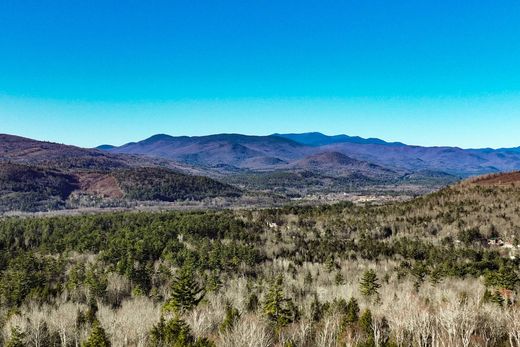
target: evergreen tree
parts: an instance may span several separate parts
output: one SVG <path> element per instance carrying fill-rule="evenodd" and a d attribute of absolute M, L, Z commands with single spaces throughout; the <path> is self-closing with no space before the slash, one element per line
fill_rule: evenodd
<path fill-rule="evenodd" d="M 336 264 L 332 255 L 329 255 L 325 261 L 325 265 L 328 272 L 332 272 L 335 268 L 336 266 Z"/>
<path fill-rule="evenodd" d="M 359 319 L 359 325 L 361 330 L 365 336 L 365 340 L 361 343 L 360 342 L 359 346 L 366 347 L 373 347 L 375 346 L 373 330 L 373 320 L 371 312 L 368 308 L 362 314 Z"/>
<path fill-rule="evenodd" d="M 363 295 L 368 298 L 379 295 L 378 290 L 381 286 L 374 270 L 370 269 L 370 270 L 365 271 L 360 281 L 360 290 Z"/>
<path fill-rule="evenodd" d="M 346 313 L 345 319 L 347 323 L 354 323 L 358 321 L 359 317 L 359 311 L 360 311 L 358 303 L 356 299 L 355 298 L 351 298 L 347 304 Z"/>
<path fill-rule="evenodd" d="M 192 309 L 197 306 L 204 296 L 204 288 L 198 284 L 194 277 L 194 273 L 191 267 L 183 267 L 176 275 L 173 280 L 171 287 L 172 292 L 171 297 L 166 303 L 163 308 L 167 312 L 183 313 L 188 312 Z"/>
<path fill-rule="evenodd" d="M 25 337 L 25 334 L 21 332 L 17 327 L 11 329 L 11 335 L 10 339 L 6 342 L 6 347 L 25 347 L 26 345 L 23 341 Z"/>
<path fill-rule="evenodd" d="M 325 311 L 325 305 L 320 302 L 316 294 L 315 295 L 310 308 L 311 314 L 311 318 L 314 322 L 318 322 L 323 318 Z"/>
<path fill-rule="evenodd" d="M 206 291 L 211 292 L 217 292 L 222 286 L 222 281 L 220 278 L 219 274 L 216 270 L 212 270 L 207 279 Z"/>
<path fill-rule="evenodd" d="M 90 334 L 86 342 L 83 343 L 82 347 L 110 347 L 111 345 L 109 340 L 104 330 L 98 320 L 95 320 L 92 326 L 92 329 Z"/>
<path fill-rule="evenodd" d="M 359 319 L 359 324 L 362 331 L 367 334 L 372 334 L 372 315 L 370 310 L 369 309 L 365 309 Z"/>
<path fill-rule="evenodd" d="M 98 299 L 105 297 L 106 293 L 107 286 L 108 284 L 106 275 L 103 271 L 98 265 L 87 270 L 85 277 L 85 283 L 90 292 L 91 297 Z"/>
<path fill-rule="evenodd" d="M 170 346 L 174 347 L 187 346 L 192 344 L 194 340 L 189 327 L 184 321 L 176 317 L 166 322 L 162 316 L 160 321 L 157 325 L 153 327 L 150 333 L 151 345 L 155 347 Z"/>
<path fill-rule="evenodd" d="M 214 344 L 206 339 L 196 339 L 192 334 L 188 324 L 179 318 L 175 317 L 167 322 L 166 322 L 162 316 L 159 323 L 153 327 L 150 333 L 150 346 L 155 347 L 214 347 Z"/>
<path fill-rule="evenodd" d="M 283 280 L 283 276 L 278 276 L 271 285 L 265 299 L 263 310 L 266 317 L 278 327 L 282 327 L 294 321 L 297 316 L 297 311 L 291 299 L 285 297 L 282 287 Z"/>

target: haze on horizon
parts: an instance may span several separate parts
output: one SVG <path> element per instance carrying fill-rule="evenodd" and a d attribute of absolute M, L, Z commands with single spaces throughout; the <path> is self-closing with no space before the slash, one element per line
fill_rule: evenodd
<path fill-rule="evenodd" d="M 204 135 L 218 133 L 240 133 L 256 135 L 318 131 L 327 134 L 345 134 L 422 145 L 447 145 L 468 148 L 520 146 L 517 134 L 520 121 L 520 3 L 512 0 L 500 2 L 485 1 L 470 5 L 448 1 L 402 1 L 390 5 L 382 1 L 332 1 L 324 3 L 309 1 L 261 2 L 229 1 L 225 3 L 174 1 L 137 2 L 99 1 L 80 2 L 58 1 L 50 5 L 35 1 L 9 1 L 0 2 L 0 132 L 88 147 L 108 143 L 116 145 L 143 139 L 157 133 L 176 135 Z"/>

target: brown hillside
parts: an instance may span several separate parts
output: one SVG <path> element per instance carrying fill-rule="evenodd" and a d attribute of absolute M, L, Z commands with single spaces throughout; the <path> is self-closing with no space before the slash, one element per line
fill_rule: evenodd
<path fill-rule="evenodd" d="M 78 178 L 81 191 L 91 194 L 111 198 L 122 198 L 124 195 L 123 191 L 121 190 L 117 181 L 112 175 L 99 173 L 83 173 L 78 175 Z"/>
<path fill-rule="evenodd" d="M 470 180 L 469 183 L 471 184 L 484 186 L 507 185 L 520 183 L 520 171 L 516 171 L 514 172 L 504 173 L 487 175 L 475 178 Z"/>

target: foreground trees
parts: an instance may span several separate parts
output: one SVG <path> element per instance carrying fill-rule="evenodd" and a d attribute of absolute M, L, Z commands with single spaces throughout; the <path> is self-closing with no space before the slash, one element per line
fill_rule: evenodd
<path fill-rule="evenodd" d="M 0 306 L 1 346 L 139 346 L 249 346 L 253 347 L 370 346 L 520 346 L 519 265 L 516 245 L 491 246 L 484 242 L 489 237 L 508 239 L 520 230 L 520 192 L 508 188 L 502 192 L 485 191 L 456 197 L 444 192 L 410 202 L 377 206 L 359 206 L 351 204 L 311 207 L 291 206 L 276 210 L 201 212 L 126 213 L 45 218 L 7 218 L 0 221 Z"/>

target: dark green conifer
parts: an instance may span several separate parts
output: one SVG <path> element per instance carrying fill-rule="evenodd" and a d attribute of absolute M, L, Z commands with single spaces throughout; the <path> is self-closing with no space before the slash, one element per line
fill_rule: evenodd
<path fill-rule="evenodd" d="M 192 334 L 188 324 L 179 318 L 175 317 L 167 322 L 162 316 L 160 322 L 151 329 L 150 334 L 150 346 L 155 347 L 214 347 L 214 344 L 210 341 L 203 338 L 196 339 Z"/>
<path fill-rule="evenodd" d="M 282 286 L 283 280 L 283 276 L 278 276 L 271 285 L 265 299 L 263 306 L 263 310 L 266 317 L 278 327 L 282 327 L 294 321 L 295 317 L 297 316 L 294 305 L 291 299 L 285 297 Z"/>
<path fill-rule="evenodd" d="M 379 295 L 378 291 L 381 286 L 374 270 L 370 269 L 370 270 L 365 271 L 360 281 L 360 290 L 363 295 L 368 298 L 374 297 Z"/>
<path fill-rule="evenodd" d="M 204 289 L 195 279 L 195 274 L 191 267 L 184 267 L 178 271 L 178 272 L 174 277 L 171 287 L 172 292 L 171 297 L 166 303 L 163 308 L 166 312 L 173 312 L 181 314 L 190 311 L 200 303 L 204 296 Z"/>
<path fill-rule="evenodd" d="M 250 294 L 247 300 L 246 309 L 248 312 L 252 312 L 256 311 L 259 305 L 259 300 L 257 295 L 254 292 Z"/>
<path fill-rule="evenodd" d="M 343 276 L 341 272 L 338 272 L 335 277 L 335 281 L 336 285 L 343 285 L 345 281 Z"/>
<path fill-rule="evenodd" d="M 373 329 L 373 320 L 371 312 L 369 309 L 366 309 L 362 314 L 359 319 L 359 325 L 361 330 L 365 336 L 365 341 L 360 344 L 360 346 L 367 347 L 371 347 L 375 346 L 374 340 Z"/>
<path fill-rule="evenodd" d="M 354 323 L 358 321 L 359 317 L 359 311 L 360 311 L 358 302 L 355 298 L 351 298 L 347 304 L 346 310 L 346 314 L 345 318 L 347 323 Z"/>
<path fill-rule="evenodd" d="M 90 334 L 87 340 L 83 343 L 82 347 L 110 347 L 111 345 L 109 340 L 104 330 L 98 320 L 95 320 L 92 326 L 92 329 Z"/>

